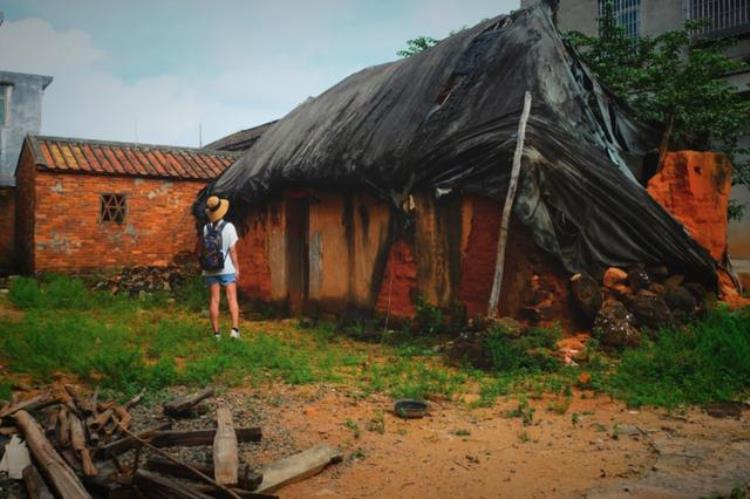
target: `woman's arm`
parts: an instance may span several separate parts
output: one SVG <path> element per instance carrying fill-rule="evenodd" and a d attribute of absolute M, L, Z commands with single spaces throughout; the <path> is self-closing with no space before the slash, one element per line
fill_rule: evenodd
<path fill-rule="evenodd" d="M 230 257 L 232 261 L 235 270 L 235 274 L 238 281 L 240 277 L 240 269 L 237 254 L 236 248 L 236 244 L 230 248 Z"/>

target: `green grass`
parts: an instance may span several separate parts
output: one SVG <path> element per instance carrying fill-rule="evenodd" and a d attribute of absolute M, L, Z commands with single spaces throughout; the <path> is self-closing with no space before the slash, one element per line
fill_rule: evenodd
<path fill-rule="evenodd" d="M 729 401 L 749 392 L 750 384 L 750 310 L 731 313 L 725 310 L 715 310 L 703 319 L 681 328 L 668 328 L 660 330 L 655 341 L 645 343 L 641 348 L 624 352 L 618 368 L 603 384 L 605 389 L 632 405 L 652 405 L 672 408 L 683 404 L 695 404 L 702 405 L 717 401 Z"/>
<path fill-rule="evenodd" d="M 435 335 L 413 335 L 406 331 L 384 336 L 381 344 L 357 342 L 331 324 L 285 328 L 269 323 L 270 330 L 246 331 L 241 342 L 212 339 L 205 311 L 205 289 L 192 281 L 176 292 L 172 301 L 164 292 L 135 299 L 88 290 L 81 280 L 47 275 L 40 280 L 20 278 L 13 281 L 8 298 L 23 314 L 7 314 L 0 322 L 0 361 L 10 372 L 28 375 L 40 382 L 48 382 L 53 371 L 62 371 L 125 397 L 147 388 L 153 393 L 175 384 L 200 386 L 211 384 L 230 386 L 282 381 L 289 384 L 340 383 L 356 389 L 363 397 L 377 391 L 398 398 L 449 399 L 468 391 L 480 392 L 475 406 L 492 406 L 498 398 L 518 394 L 535 399 L 552 392 L 561 401 L 569 400 L 581 369 L 563 366 L 550 355 L 560 332 L 556 329 L 533 329 L 517 339 L 500 328 L 490 333 L 487 345 L 494 366 L 490 372 L 448 367 L 434 350 Z M 667 407 L 740 399 L 750 394 L 750 312 L 718 310 L 681 328 L 662 329 L 640 347 L 613 358 L 592 350 L 584 369 L 593 376 L 588 388 L 611 394 L 631 404 Z M 0 380 L 0 399 L 10 395 L 10 382 Z M 568 403 L 550 404 L 551 411 L 564 413 Z M 2 298 L 0 307 L 11 306 Z"/>

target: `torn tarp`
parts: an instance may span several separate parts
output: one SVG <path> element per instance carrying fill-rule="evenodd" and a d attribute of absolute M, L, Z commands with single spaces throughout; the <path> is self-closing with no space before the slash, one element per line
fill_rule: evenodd
<path fill-rule="evenodd" d="M 327 190 L 368 190 L 397 207 L 412 192 L 471 192 L 503 200 L 507 186 L 524 92 L 531 90 L 534 103 L 528 125 L 520 188 L 513 212 L 530 228 L 538 245 L 558 256 L 569 271 L 598 273 L 606 266 L 625 266 L 631 263 L 668 264 L 676 271 L 687 273 L 709 285 L 715 285 L 715 263 L 649 195 L 638 182 L 643 154 L 655 148 L 655 133 L 635 121 L 631 112 L 601 87 L 562 38 L 553 22 L 550 7 L 544 2 L 537 7 L 488 20 L 448 38 L 436 46 L 410 58 L 365 69 L 349 77 L 316 98 L 304 102 L 268 130 L 248 152 L 202 192 L 196 205 L 196 214 L 208 193 L 216 193 L 231 199 L 230 219 L 241 222 L 249 207 L 261 203 L 291 185 L 304 185 Z"/>

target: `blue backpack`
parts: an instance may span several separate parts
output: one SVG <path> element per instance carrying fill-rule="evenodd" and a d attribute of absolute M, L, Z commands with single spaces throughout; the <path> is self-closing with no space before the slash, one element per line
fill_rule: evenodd
<path fill-rule="evenodd" d="M 226 256 L 223 251 L 222 231 L 226 223 L 223 219 L 216 225 L 209 223 L 205 226 L 201 239 L 201 243 L 200 264 L 203 270 L 210 271 L 218 271 L 224 268 Z"/>

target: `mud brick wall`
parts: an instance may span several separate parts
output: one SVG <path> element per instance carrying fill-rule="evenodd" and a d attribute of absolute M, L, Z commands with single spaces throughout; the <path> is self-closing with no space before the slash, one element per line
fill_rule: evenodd
<path fill-rule="evenodd" d="M 0 271 L 11 271 L 14 266 L 15 212 L 15 188 L 11 187 L 0 187 Z"/>
<path fill-rule="evenodd" d="M 19 188 L 24 191 L 22 198 L 27 206 L 18 212 L 18 224 L 24 227 L 20 236 L 27 243 L 21 245 L 26 254 L 23 258 L 27 263 L 25 270 L 36 272 L 71 272 L 139 265 L 168 265 L 178 253 L 195 252 L 197 236 L 191 211 L 191 206 L 197 193 L 205 184 L 200 181 L 182 181 L 45 172 L 40 170 L 20 179 Z M 101 220 L 101 194 L 120 194 L 126 197 L 126 214 L 123 223 Z M 30 183 L 33 187 L 33 199 L 27 199 Z M 32 212 L 33 222 L 26 220 Z"/>
<path fill-rule="evenodd" d="M 244 227 L 240 227 L 241 235 L 237 247 L 237 251 L 240 268 L 240 277 L 238 286 L 245 296 L 265 302 L 276 302 L 286 300 L 286 276 L 283 256 L 285 252 L 284 246 L 285 238 L 284 214 L 278 203 L 272 203 L 269 207 L 256 209 L 249 214 Z"/>

